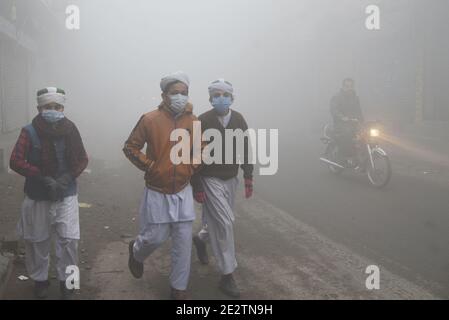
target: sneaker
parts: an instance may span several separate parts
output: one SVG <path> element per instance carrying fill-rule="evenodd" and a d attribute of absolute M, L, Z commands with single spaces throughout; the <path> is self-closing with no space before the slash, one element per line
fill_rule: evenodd
<path fill-rule="evenodd" d="M 197 253 L 197 255 L 199 259 L 202 264 L 207 265 L 209 262 L 209 260 L 205 242 L 198 237 L 200 236 L 195 235 L 193 238 L 193 242 L 195 246 Z"/>
<path fill-rule="evenodd" d="M 35 281 L 34 284 L 34 293 L 35 297 L 39 299 L 43 299 L 47 298 L 48 294 L 48 289 L 50 285 L 49 281 L 47 280 L 45 281 Z"/>
<path fill-rule="evenodd" d="M 179 290 L 172 288 L 171 289 L 171 298 L 174 300 L 188 300 L 187 295 L 187 291 L 185 290 Z"/>
<path fill-rule="evenodd" d="M 134 277 L 138 279 L 142 277 L 144 269 L 143 263 L 142 263 L 138 261 L 134 258 L 133 247 L 135 242 L 133 239 L 129 244 L 129 255 L 128 266 L 131 273 Z"/>
<path fill-rule="evenodd" d="M 233 298 L 239 298 L 240 296 L 240 291 L 237 286 L 233 276 L 234 275 L 230 274 L 228 275 L 223 275 L 219 283 L 219 287 L 222 292 L 229 296 Z"/>

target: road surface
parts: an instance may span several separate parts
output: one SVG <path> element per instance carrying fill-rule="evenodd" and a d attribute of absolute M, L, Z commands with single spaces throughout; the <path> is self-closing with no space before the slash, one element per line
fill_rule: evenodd
<path fill-rule="evenodd" d="M 280 147 L 280 159 L 278 175 L 259 179 L 257 189 L 264 198 L 287 212 L 300 221 L 311 225 L 336 242 L 344 244 L 356 252 L 372 259 L 378 263 L 387 266 L 399 274 L 411 280 L 425 283 L 435 292 L 447 298 L 449 294 L 449 172 L 447 167 L 420 157 L 421 155 L 385 142 L 383 146 L 391 156 L 393 165 L 393 176 L 391 182 L 385 189 L 379 190 L 369 186 L 366 176 L 358 176 L 347 172 L 340 176 L 334 176 L 318 159 L 324 149 L 319 140 L 319 132 L 309 130 L 305 130 L 295 136 L 295 142 L 284 140 Z M 439 157 L 449 159 L 449 154 L 445 145 L 441 150 L 447 152 Z M 288 132 L 280 132 L 280 135 L 288 136 Z"/>

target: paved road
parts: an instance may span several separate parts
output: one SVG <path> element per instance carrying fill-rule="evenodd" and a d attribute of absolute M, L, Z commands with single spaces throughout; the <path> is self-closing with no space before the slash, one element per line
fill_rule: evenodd
<path fill-rule="evenodd" d="M 318 139 L 317 133 L 305 131 L 300 134 L 296 132 L 294 143 L 288 143 L 285 133 L 281 139 L 279 172 L 276 176 L 260 178 L 257 185 L 257 189 L 265 199 L 288 212 L 293 216 L 317 228 L 320 232 L 362 254 L 372 258 L 380 264 L 388 266 L 400 274 L 416 281 L 421 281 L 443 296 L 449 297 L 449 175 L 441 170 L 441 166 L 418 159 L 413 154 L 390 145 L 385 145 L 385 149 L 392 154 L 394 175 L 389 186 L 381 191 L 368 186 L 367 177 L 348 174 L 338 177 L 333 175 L 317 160 L 323 149 Z M 434 173 L 424 174 L 425 170 Z"/>

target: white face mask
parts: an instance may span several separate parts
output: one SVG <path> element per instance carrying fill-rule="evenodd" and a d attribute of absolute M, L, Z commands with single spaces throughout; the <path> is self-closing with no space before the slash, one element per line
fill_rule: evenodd
<path fill-rule="evenodd" d="M 170 105 L 170 109 L 176 114 L 180 113 L 180 112 L 184 111 L 185 108 L 188 102 L 188 96 L 186 96 L 181 94 L 177 94 L 175 95 L 171 95 L 169 96 L 171 104 Z"/>
<path fill-rule="evenodd" d="M 47 122 L 51 123 L 55 123 L 61 120 L 65 117 L 63 112 L 54 110 L 43 110 L 41 114 L 41 115 Z"/>

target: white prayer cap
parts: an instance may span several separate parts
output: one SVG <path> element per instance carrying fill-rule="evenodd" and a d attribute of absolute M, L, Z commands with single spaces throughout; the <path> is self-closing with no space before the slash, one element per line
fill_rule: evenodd
<path fill-rule="evenodd" d="M 233 94 L 233 87 L 231 83 L 223 79 L 217 79 L 211 83 L 208 89 L 209 91 L 210 96 L 214 91 L 219 90 L 226 92 L 230 94 Z"/>
<path fill-rule="evenodd" d="M 179 81 L 183 83 L 184 83 L 188 88 L 190 84 L 189 77 L 185 73 L 181 71 L 177 71 L 162 78 L 160 84 L 161 89 L 164 93 L 165 92 L 168 86 L 173 83 Z"/>
<path fill-rule="evenodd" d="M 66 100 L 66 96 L 65 91 L 59 88 L 53 87 L 47 87 L 37 92 L 37 102 L 39 107 L 46 105 L 50 103 L 56 103 L 62 105 L 64 105 Z"/>

